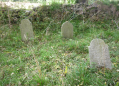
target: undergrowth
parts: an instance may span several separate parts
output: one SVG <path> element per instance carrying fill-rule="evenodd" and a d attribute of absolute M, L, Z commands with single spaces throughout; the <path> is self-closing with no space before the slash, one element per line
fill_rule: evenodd
<path fill-rule="evenodd" d="M 96 21 L 94 22 L 89 20 L 83 21 L 76 18 L 70 21 L 73 25 L 74 35 L 73 39 L 66 39 L 62 38 L 60 28 L 62 23 L 66 21 L 64 19 L 61 23 L 61 24 L 57 24 L 53 22 L 50 27 L 50 35 L 45 35 L 45 29 L 37 30 L 39 29 L 34 29 L 34 33 L 35 37 L 34 42 L 30 42 L 26 43 L 21 40 L 21 36 L 18 24 L 13 24 L 10 29 L 8 24 L 1 24 L 0 29 L 1 38 L 0 41 L 0 85 L 3 86 L 18 86 L 16 85 L 23 86 L 56 86 L 54 85 L 63 86 L 89 86 L 87 85 L 94 86 L 119 86 L 119 53 L 118 55 L 119 49 L 119 30 L 116 24 L 111 22 L 113 21 L 112 20 L 100 21 Z M 105 42 L 109 47 L 110 56 L 112 64 L 113 69 L 111 70 L 104 68 L 95 68 L 97 69 L 90 68 L 90 63 L 88 47 L 90 44 L 91 40 L 96 39 L 94 38 L 99 38 L 104 40 Z M 54 7 L 53 6 L 52 10 L 56 8 Z M 40 22 L 37 24 L 41 24 Z M 42 22 L 42 24 L 46 24 L 44 23 Z M 50 22 L 46 23 L 49 24 Z M 57 8 L 57 3 L 56 6 Z"/>
<path fill-rule="evenodd" d="M 107 23 L 98 24 L 90 22 L 87 23 L 83 26 L 79 24 L 78 28 L 76 23 L 80 21 L 76 20 L 71 22 L 73 24 L 74 28 L 74 32 L 75 34 L 73 39 L 65 39 L 61 37 L 60 33 L 60 29 L 59 29 L 55 32 L 54 32 L 48 36 L 45 36 L 44 30 L 38 32 L 38 31 L 39 30 L 35 31 L 34 30 L 35 36 L 34 42 L 28 44 L 21 41 L 21 39 L 20 32 L 18 28 L 20 26 L 14 26 L 10 29 L 7 25 L 2 27 L 0 30 L 1 31 L 0 50 L 1 48 L 0 57 L 0 70 L 1 70 L 0 74 L 1 78 L 0 82 L 1 86 L 2 86 L 11 85 L 9 86 L 18 85 L 37 85 L 41 86 L 48 85 L 52 86 L 53 85 L 72 85 L 70 86 L 77 85 L 91 85 L 96 86 L 94 85 L 103 86 L 101 85 L 109 86 L 113 85 L 118 86 L 119 80 L 118 72 L 119 66 L 119 54 L 118 56 L 119 48 L 119 43 L 118 39 L 119 35 L 119 31 L 117 28 L 113 29 L 109 28 L 105 29 L 106 26 L 103 26 Z M 113 68 L 113 70 L 103 69 L 90 69 L 89 59 L 88 52 L 88 46 L 89 46 L 92 39 L 94 39 L 95 38 L 100 38 L 104 40 L 109 47 L 111 60 Z M 83 27 L 88 27 L 87 29 Z M 38 61 L 38 66 L 37 64 Z"/>

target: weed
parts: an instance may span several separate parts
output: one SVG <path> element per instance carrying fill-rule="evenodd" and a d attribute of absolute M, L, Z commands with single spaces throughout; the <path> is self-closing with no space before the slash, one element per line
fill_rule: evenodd
<path fill-rule="evenodd" d="M 119 39 L 118 41 L 119 35 L 119 30 L 115 28 L 117 24 L 112 24 L 110 19 L 103 22 L 101 21 L 97 21 L 93 22 L 88 20 L 85 20 L 85 22 L 83 22 L 77 18 L 73 19 L 71 22 L 73 25 L 74 34 L 74 38 L 72 39 L 65 39 L 61 37 L 61 24 L 58 25 L 55 21 L 53 22 L 49 22 L 51 21 L 43 18 L 41 23 L 40 23 L 37 18 L 36 22 L 34 22 L 33 21 L 35 37 L 34 42 L 25 43 L 21 41 L 21 37 L 20 33 L 19 26 L 18 24 L 12 24 L 12 26 L 10 29 L 8 22 L 0 25 L 0 37 L 1 35 L 0 44 L 0 84 L 1 86 L 5 86 L 10 85 L 8 86 L 21 85 L 26 86 L 30 85 L 47 86 L 52 86 L 57 85 L 62 86 L 69 85 L 73 86 L 78 85 L 86 86 L 90 85 L 95 86 L 118 86 L 119 80 L 118 72 L 119 66 Z M 112 70 L 107 69 L 103 68 L 93 68 L 95 69 L 90 68 L 90 64 L 88 52 L 88 46 L 89 46 L 92 39 L 94 39 L 95 38 L 100 38 L 104 40 L 109 47 L 110 55 L 113 68 Z M 53 3 L 51 7 L 51 11 L 59 9 L 59 4 L 55 3 Z M 49 26 L 51 31 L 49 36 L 45 36 L 44 29 L 48 27 Z M 59 22 L 62 23 L 67 20 L 63 20 Z M 45 17 L 45 14 L 39 14 Z M 51 20 L 53 20 L 50 15 L 49 16 Z M 20 12 L 20 15 L 22 15 L 22 12 Z M 37 29 L 37 27 L 43 29 Z M 1 15 L 3 16 L 3 14 L 0 14 Z M 48 6 L 43 6 L 46 7 Z"/>

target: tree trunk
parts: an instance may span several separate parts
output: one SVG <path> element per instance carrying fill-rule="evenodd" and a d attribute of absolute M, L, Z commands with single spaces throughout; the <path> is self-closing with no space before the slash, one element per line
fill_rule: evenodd
<path fill-rule="evenodd" d="M 76 3 L 80 3 L 85 4 L 83 3 L 88 4 L 88 0 L 76 0 Z"/>

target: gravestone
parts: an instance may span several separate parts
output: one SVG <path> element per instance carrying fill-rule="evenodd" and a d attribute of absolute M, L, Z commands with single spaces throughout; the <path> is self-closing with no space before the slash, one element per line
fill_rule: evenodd
<path fill-rule="evenodd" d="M 21 36 L 23 41 L 27 41 L 33 39 L 34 37 L 33 31 L 32 24 L 28 19 L 23 19 L 21 22 L 20 26 Z"/>
<path fill-rule="evenodd" d="M 89 49 L 90 64 L 91 67 L 103 67 L 107 68 L 112 69 L 110 58 L 108 47 L 108 45 L 106 45 L 104 41 L 101 39 L 93 39 L 90 44 Z"/>
<path fill-rule="evenodd" d="M 73 38 L 73 25 L 69 22 L 67 21 L 63 23 L 61 27 L 61 35 L 65 38 Z"/>

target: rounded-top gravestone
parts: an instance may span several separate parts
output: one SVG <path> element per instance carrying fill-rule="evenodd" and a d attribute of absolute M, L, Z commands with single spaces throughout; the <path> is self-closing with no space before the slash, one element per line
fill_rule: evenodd
<path fill-rule="evenodd" d="M 63 23 L 61 27 L 61 35 L 65 38 L 73 38 L 73 25 L 69 22 L 67 21 Z"/>
<path fill-rule="evenodd" d="M 101 39 L 93 39 L 90 44 L 89 48 L 89 52 L 90 62 L 91 67 L 103 67 L 107 68 L 112 69 L 110 58 L 108 47 L 107 43 L 106 45 L 105 42 Z"/>
<path fill-rule="evenodd" d="M 24 19 L 22 20 L 21 21 L 20 28 L 22 40 L 25 41 L 27 41 L 33 39 L 34 37 L 33 31 L 32 24 L 28 19 Z"/>

